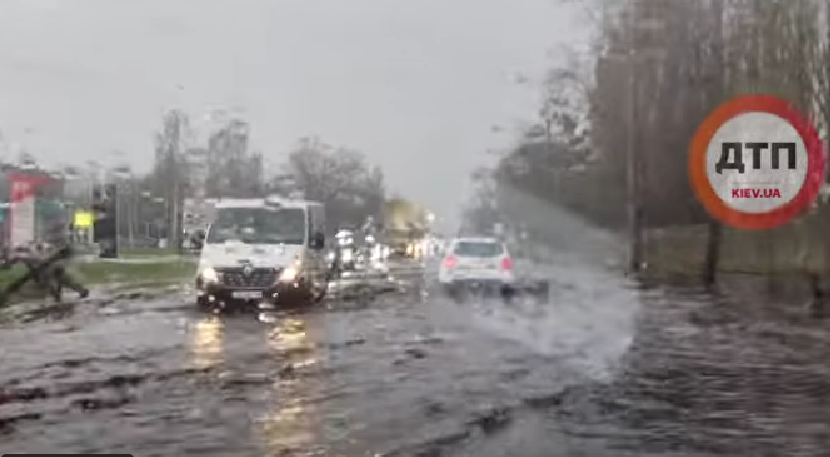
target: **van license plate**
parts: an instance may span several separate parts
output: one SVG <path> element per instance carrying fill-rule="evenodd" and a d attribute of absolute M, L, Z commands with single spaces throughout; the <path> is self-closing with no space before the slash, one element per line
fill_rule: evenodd
<path fill-rule="evenodd" d="M 232 291 L 232 297 L 236 299 L 261 299 L 263 295 L 261 291 Z"/>

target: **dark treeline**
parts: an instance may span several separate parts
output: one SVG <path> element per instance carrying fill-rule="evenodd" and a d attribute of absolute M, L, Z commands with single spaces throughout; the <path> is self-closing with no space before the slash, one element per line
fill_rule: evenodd
<path fill-rule="evenodd" d="M 519 145 L 502 159 L 491 175 L 497 183 L 564 205 L 601 226 L 619 229 L 625 225 L 628 182 L 626 154 L 630 145 L 638 155 L 646 226 L 653 227 L 707 222 L 707 216 L 692 193 L 687 176 L 687 158 L 690 139 L 705 116 L 731 96 L 761 92 L 785 98 L 823 130 L 830 120 L 830 103 L 827 26 L 830 9 L 817 0 L 790 1 L 784 0 L 619 0 L 591 4 L 600 13 L 594 54 L 588 59 L 574 59 L 563 67 L 551 69 L 544 87 L 545 99 L 537 125 L 522 134 Z"/>

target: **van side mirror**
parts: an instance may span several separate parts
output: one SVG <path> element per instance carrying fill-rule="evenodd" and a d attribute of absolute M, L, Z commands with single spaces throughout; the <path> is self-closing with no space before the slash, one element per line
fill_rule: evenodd
<path fill-rule="evenodd" d="M 310 247 L 315 250 L 320 250 L 324 249 L 325 245 L 325 235 L 321 232 L 315 232 L 312 237 L 310 244 Z"/>

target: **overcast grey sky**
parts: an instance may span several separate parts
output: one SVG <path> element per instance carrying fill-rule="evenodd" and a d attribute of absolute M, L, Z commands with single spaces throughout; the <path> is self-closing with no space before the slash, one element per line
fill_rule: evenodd
<path fill-rule="evenodd" d="M 361 149 L 385 170 L 391 189 L 423 200 L 445 215 L 462 201 L 469 170 L 484 159 L 484 149 L 506 145 L 512 138 L 490 134 L 490 126 L 533 115 L 536 93 L 509 83 L 509 73 L 519 71 L 537 75 L 553 61 L 546 53 L 560 44 L 579 40 L 586 26 L 556 0 L 0 0 L 0 130 L 8 141 L 27 143 L 44 163 L 114 160 L 108 152 L 120 148 L 136 168 L 147 169 L 152 158 L 153 136 L 165 108 L 180 107 L 197 116 L 214 106 L 240 106 L 253 127 L 252 143 L 277 163 L 299 136 L 316 133 L 328 141 Z"/>

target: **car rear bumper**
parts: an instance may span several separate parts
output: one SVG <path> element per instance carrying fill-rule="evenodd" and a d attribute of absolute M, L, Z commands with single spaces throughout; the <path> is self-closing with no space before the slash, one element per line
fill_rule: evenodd
<path fill-rule="evenodd" d="M 485 295 L 499 295 L 503 296 L 512 295 L 515 290 L 514 285 L 510 282 L 494 279 L 460 279 L 442 283 L 445 290 L 451 295 L 455 295 L 461 293 L 481 293 Z"/>
<path fill-rule="evenodd" d="M 467 285 L 476 284 L 491 285 L 496 284 L 509 286 L 515 283 L 513 276 L 501 275 L 473 275 L 469 276 L 457 275 L 439 275 L 439 283 L 446 285 Z"/>

